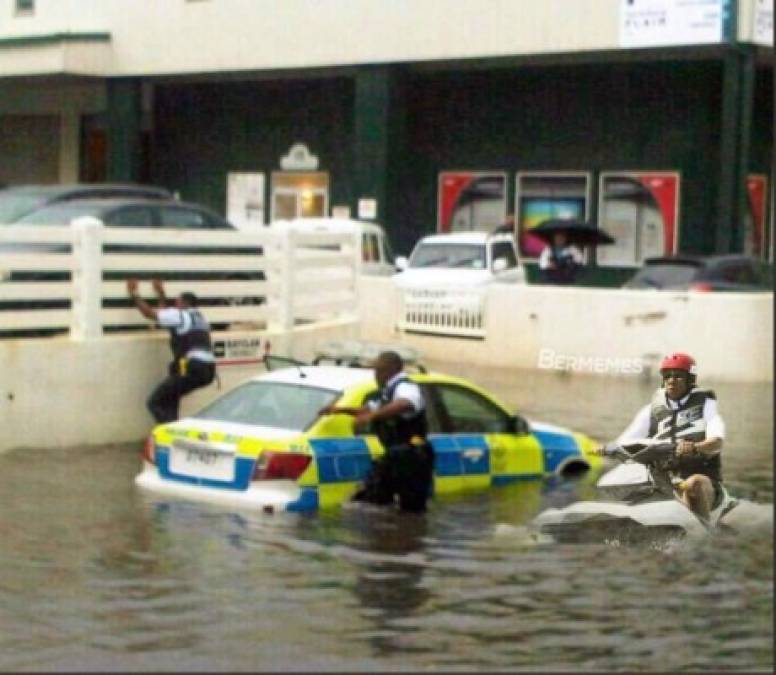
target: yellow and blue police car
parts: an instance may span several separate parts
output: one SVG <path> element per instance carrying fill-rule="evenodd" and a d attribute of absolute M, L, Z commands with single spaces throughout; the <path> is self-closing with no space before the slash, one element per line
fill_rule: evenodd
<path fill-rule="evenodd" d="M 373 463 L 385 451 L 370 428 L 358 428 L 350 415 L 318 415 L 324 406 L 359 407 L 378 394 L 372 369 L 353 367 L 302 365 L 271 371 L 253 378 L 221 396 L 194 416 L 154 427 L 143 449 L 143 468 L 136 478 L 136 485 L 158 494 L 267 511 L 309 511 L 339 506 L 354 495 Z M 408 374 L 422 389 L 426 402 L 430 442 L 434 450 L 434 496 L 487 489 L 514 481 L 577 474 L 600 465 L 601 460 L 591 452 L 598 444 L 588 436 L 555 426 L 527 420 L 512 413 L 490 393 L 464 379 L 441 374 L 420 372 Z"/>

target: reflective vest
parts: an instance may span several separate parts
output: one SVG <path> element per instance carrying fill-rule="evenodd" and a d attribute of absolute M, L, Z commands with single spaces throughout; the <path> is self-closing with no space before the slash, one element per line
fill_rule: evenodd
<path fill-rule="evenodd" d="M 667 403 L 664 391 L 660 389 L 656 392 L 651 403 L 649 437 L 673 441 L 684 440 L 698 442 L 706 439 L 706 421 L 703 415 L 704 404 L 708 398 L 717 399 L 713 391 L 693 388 L 685 402 L 675 409 Z M 721 470 L 720 453 L 711 456 L 697 455 L 680 457 L 677 472 L 681 478 L 686 478 L 694 474 L 703 474 L 714 480 L 721 481 Z"/>
<path fill-rule="evenodd" d="M 415 411 L 410 415 L 397 415 L 387 419 L 376 421 L 374 425 L 376 434 L 385 449 L 402 445 L 408 445 L 413 437 L 418 437 L 425 442 L 428 429 L 425 409 L 419 411 Z M 396 388 L 402 383 L 411 381 L 405 376 L 399 378 L 389 386 L 383 388 L 380 392 L 379 401 L 382 406 L 393 401 Z"/>
<path fill-rule="evenodd" d="M 196 308 L 182 308 L 181 313 L 187 315 L 190 320 L 188 328 L 181 332 L 176 328 L 170 328 L 170 346 L 176 361 L 182 359 L 192 350 L 212 351 L 211 347 L 210 326 L 202 314 Z"/>

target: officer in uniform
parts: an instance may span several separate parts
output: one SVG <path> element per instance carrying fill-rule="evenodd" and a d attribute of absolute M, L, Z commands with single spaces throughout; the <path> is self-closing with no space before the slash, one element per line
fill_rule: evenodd
<path fill-rule="evenodd" d="M 711 510 L 717 506 L 723 495 L 721 488 L 722 479 L 720 454 L 725 434 L 724 422 L 718 411 L 716 397 L 713 391 L 696 387 L 696 362 L 690 355 L 675 353 L 662 359 L 660 367 L 663 387 L 657 390 L 651 402 L 638 412 L 629 426 L 616 441 L 620 443 L 645 438 L 675 441 L 678 464 L 675 474 L 678 479 L 675 486 L 683 503 L 700 518 L 707 522 Z M 598 448 L 598 454 L 605 454 L 604 448 Z"/>
<path fill-rule="evenodd" d="M 425 403 L 420 387 L 409 379 L 403 371 L 403 361 L 396 352 L 386 351 L 379 354 L 374 365 L 375 377 L 380 388 L 378 399 L 360 408 L 352 408 L 329 406 L 321 410 L 319 414 L 348 414 L 354 417 L 357 425 L 371 425 L 385 450 L 383 457 L 375 463 L 362 488 L 353 499 L 385 505 L 393 503 L 397 495 L 401 511 L 423 512 L 432 487 L 433 473 L 433 451 L 427 439 L 427 425 Z"/>
<path fill-rule="evenodd" d="M 143 316 L 156 321 L 159 326 L 168 329 L 170 333 L 170 346 L 174 357 L 169 366 L 169 375 L 154 389 L 147 402 L 147 407 L 158 424 L 178 420 L 180 399 L 193 390 L 210 384 L 215 379 L 215 359 L 212 353 L 209 324 L 197 308 L 197 297 L 191 292 L 182 293 L 176 300 L 174 306 L 168 306 L 161 280 L 153 280 L 152 285 L 157 294 L 159 307 L 155 309 L 138 294 L 138 281 L 130 278 L 127 282 L 128 293 Z"/>

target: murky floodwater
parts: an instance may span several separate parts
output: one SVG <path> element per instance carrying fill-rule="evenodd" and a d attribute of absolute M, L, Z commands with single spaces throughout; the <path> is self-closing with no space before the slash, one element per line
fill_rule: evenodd
<path fill-rule="evenodd" d="M 728 430 L 723 469 L 730 492 L 751 501 L 751 527 L 744 533 L 658 550 L 646 547 L 535 544 L 522 527 L 543 507 L 566 503 L 590 491 L 589 479 L 554 487 L 528 482 L 478 496 L 434 501 L 429 514 L 418 516 L 351 509 L 320 515 L 250 515 L 192 504 L 156 502 L 137 493 L 131 481 L 139 466 L 137 447 L 95 448 L 77 452 L 25 451 L 0 455 L 0 669 L 5 670 L 507 670 L 773 670 L 773 399 L 771 386 L 716 386 Z M 529 417 L 578 428 L 604 440 L 618 434 L 655 386 L 644 381 L 466 369 L 447 364 L 443 370 L 472 376 Z"/>

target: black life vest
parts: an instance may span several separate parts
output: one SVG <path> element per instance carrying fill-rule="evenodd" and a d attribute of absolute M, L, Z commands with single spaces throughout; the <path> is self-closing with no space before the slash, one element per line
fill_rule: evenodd
<path fill-rule="evenodd" d="M 675 409 L 668 404 L 663 389 L 658 389 L 651 403 L 649 437 L 674 441 L 684 440 L 698 442 L 706 439 L 706 422 L 703 416 L 704 405 L 708 398 L 717 399 L 713 391 L 693 388 L 685 402 Z M 677 472 L 681 478 L 686 478 L 694 474 L 703 474 L 714 480 L 721 481 L 721 468 L 720 453 L 711 456 L 697 455 L 680 457 Z"/>
<path fill-rule="evenodd" d="M 170 328 L 170 346 L 176 361 L 187 356 L 190 350 L 212 351 L 211 345 L 210 326 L 202 314 L 196 308 L 182 308 L 181 313 L 189 317 L 190 321 L 188 328 L 180 333 L 178 327 Z"/>
<path fill-rule="evenodd" d="M 375 432 L 384 448 L 392 447 L 409 444 L 412 437 L 419 437 L 425 441 L 428 430 L 425 409 L 419 411 L 415 411 L 410 415 L 397 415 L 390 418 L 374 422 Z M 391 402 L 394 398 L 395 391 L 399 384 L 411 381 L 406 376 L 402 376 L 388 386 L 384 387 L 380 392 L 379 400 L 381 406 Z"/>

